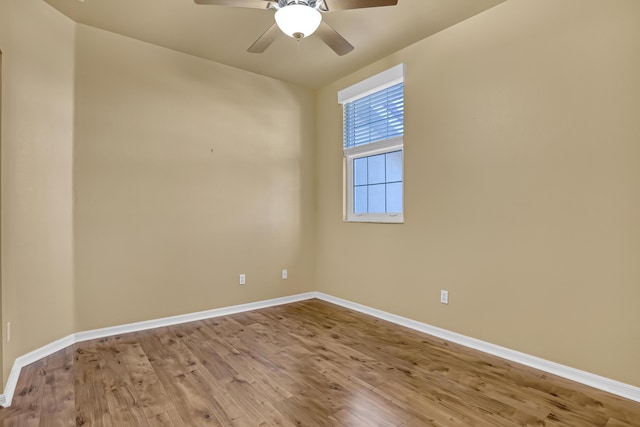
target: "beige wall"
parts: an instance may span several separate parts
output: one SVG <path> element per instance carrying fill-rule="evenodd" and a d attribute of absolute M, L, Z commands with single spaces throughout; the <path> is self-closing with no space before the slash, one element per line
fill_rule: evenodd
<path fill-rule="evenodd" d="M 313 146 L 315 135 L 315 93 L 275 80 L 130 39 L 79 24 L 77 38 L 74 194 L 75 198 L 75 253 L 77 330 L 85 330 L 306 292 L 314 289 L 314 233 Z M 238 274 L 247 274 L 247 285 L 238 285 Z M 289 280 L 281 280 L 282 268 L 289 269 Z"/>
<path fill-rule="evenodd" d="M 317 229 L 318 243 L 316 271 L 318 290 L 523 352 L 632 384 L 640 387 L 640 309 L 640 77 L 640 1 L 564 0 L 511 1 L 394 54 L 321 90 L 318 97 L 317 169 L 318 193 Z M 400 62 L 407 63 L 405 150 L 405 225 L 351 224 L 342 222 L 341 108 L 336 102 L 336 91 Z M 450 291 L 450 305 L 439 305 L 439 289 Z"/>
<path fill-rule="evenodd" d="M 39 0 L 3 0 L 0 4 L 0 49 L 3 53 L 2 92 L 2 197 L 2 325 L 4 372 L 6 378 L 15 358 L 73 332 L 74 316 L 72 241 L 72 184 L 74 45 L 75 24 Z M 11 342 L 6 342 L 6 322 L 11 322 Z"/>

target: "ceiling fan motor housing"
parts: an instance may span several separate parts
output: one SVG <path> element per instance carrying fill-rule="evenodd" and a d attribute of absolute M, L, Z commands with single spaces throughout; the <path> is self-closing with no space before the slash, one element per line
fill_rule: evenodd
<path fill-rule="evenodd" d="M 323 1 L 311 0 L 278 0 L 278 5 L 280 8 L 295 4 L 298 4 L 308 6 L 313 8 L 316 9 L 323 3 Z"/>

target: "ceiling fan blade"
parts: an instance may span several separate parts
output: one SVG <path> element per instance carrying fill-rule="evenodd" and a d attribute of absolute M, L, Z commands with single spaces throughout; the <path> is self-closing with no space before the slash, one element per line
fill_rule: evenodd
<path fill-rule="evenodd" d="M 236 7 L 246 8 L 269 9 L 273 7 L 272 4 L 273 0 L 194 0 L 195 4 L 210 5 L 214 5 Z"/>
<path fill-rule="evenodd" d="M 352 51 L 355 48 L 345 39 L 330 26 L 326 22 L 322 21 L 319 27 L 316 31 L 316 33 L 321 40 L 331 48 L 334 52 L 340 56 L 342 56 Z"/>
<path fill-rule="evenodd" d="M 398 4 L 398 0 L 324 0 L 328 12 L 335 11 L 364 8 L 387 6 L 393 6 Z"/>
<path fill-rule="evenodd" d="M 265 31 L 253 44 L 249 47 L 248 52 L 255 53 L 263 53 L 274 41 L 281 32 L 277 25 L 278 24 L 273 24 L 270 28 Z"/>

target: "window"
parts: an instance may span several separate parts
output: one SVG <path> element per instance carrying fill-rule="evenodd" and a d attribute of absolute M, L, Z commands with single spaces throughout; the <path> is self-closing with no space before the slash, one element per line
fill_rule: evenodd
<path fill-rule="evenodd" d="M 355 222 L 378 222 L 399 223 L 403 222 L 403 146 L 404 124 L 404 63 L 338 92 L 338 100 L 343 106 L 344 132 L 343 147 L 346 164 L 346 186 L 345 191 L 346 211 L 345 220 Z"/>

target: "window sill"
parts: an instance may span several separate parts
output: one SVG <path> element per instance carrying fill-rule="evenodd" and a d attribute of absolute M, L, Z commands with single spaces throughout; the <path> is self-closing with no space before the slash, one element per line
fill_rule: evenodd
<path fill-rule="evenodd" d="M 349 223 L 379 223 L 400 224 L 404 223 L 404 219 L 403 214 L 363 214 L 361 215 L 350 215 L 343 221 Z"/>

